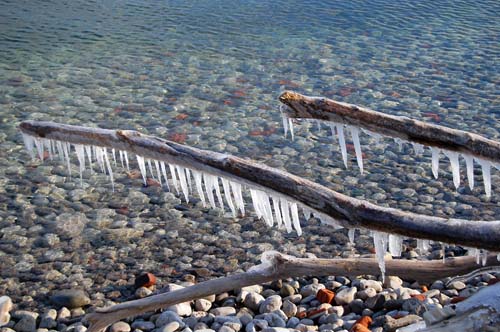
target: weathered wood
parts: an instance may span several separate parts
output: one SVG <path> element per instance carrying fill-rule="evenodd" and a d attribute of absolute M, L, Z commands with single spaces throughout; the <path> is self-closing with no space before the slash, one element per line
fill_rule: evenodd
<path fill-rule="evenodd" d="M 263 253 L 264 263 L 247 272 L 203 282 L 186 288 L 141 299 L 127 302 L 100 309 L 86 316 L 86 320 L 91 323 L 88 332 L 96 332 L 101 331 L 116 321 L 150 311 L 154 311 L 159 309 L 211 295 L 239 289 L 243 287 L 292 277 L 307 276 L 345 275 L 354 276 L 379 273 L 378 265 L 375 259 L 362 258 L 344 259 L 317 259 L 297 258 L 273 252 Z M 426 261 L 404 260 L 389 260 L 385 262 L 387 274 L 400 276 L 407 280 L 416 280 L 424 283 L 448 276 L 466 273 L 477 268 L 475 258 L 471 257 L 448 258 L 444 263 L 440 260 Z M 495 255 L 489 255 L 487 265 L 497 264 Z"/>
<path fill-rule="evenodd" d="M 495 141 L 476 134 L 465 131 L 450 128 L 413 119 L 407 117 L 390 115 L 354 105 L 335 101 L 327 98 L 306 96 L 290 91 L 285 91 L 280 95 L 279 100 L 290 108 L 286 110 L 287 116 L 294 118 L 311 118 L 358 126 L 387 136 L 399 138 L 429 146 L 436 147 L 471 155 L 497 163 L 500 163 L 500 142 Z"/>
<path fill-rule="evenodd" d="M 363 228 L 417 238 L 427 239 L 496 251 L 500 251 L 500 220 L 490 221 L 472 221 L 460 219 L 449 219 L 417 214 L 396 209 L 383 207 L 344 195 L 313 182 L 250 160 L 224 154 L 199 149 L 139 133 L 135 131 L 112 130 L 65 125 L 49 122 L 25 121 L 19 126 L 24 133 L 37 137 L 65 141 L 75 144 L 97 145 L 132 152 L 141 156 L 184 166 L 193 169 L 224 177 L 267 192 L 283 196 L 328 216 L 336 220 L 345 227 Z"/>

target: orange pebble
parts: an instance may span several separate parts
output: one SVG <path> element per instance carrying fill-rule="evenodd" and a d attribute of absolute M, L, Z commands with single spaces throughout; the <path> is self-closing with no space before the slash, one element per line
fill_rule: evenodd
<path fill-rule="evenodd" d="M 326 289 L 321 289 L 317 292 L 316 296 L 317 300 L 322 303 L 331 303 L 333 300 L 335 296 L 335 294 L 333 291 Z"/>
<path fill-rule="evenodd" d="M 350 332 L 370 332 L 372 331 L 363 325 L 358 323 L 351 328 Z"/>
<path fill-rule="evenodd" d="M 372 318 L 369 316 L 362 316 L 357 320 L 355 324 L 360 324 L 366 327 L 368 327 L 370 326 L 372 322 Z"/>
<path fill-rule="evenodd" d="M 422 285 L 421 288 L 421 289 L 423 292 L 427 292 L 428 291 L 428 287 L 426 285 Z"/>
<path fill-rule="evenodd" d="M 466 299 L 465 297 L 459 296 L 455 296 L 457 297 L 453 297 L 450 301 L 451 304 L 457 303 L 462 301 Z"/>
<path fill-rule="evenodd" d="M 419 300 L 420 301 L 425 301 L 426 297 L 425 295 L 421 294 L 414 294 L 416 295 L 411 295 L 412 298 L 415 298 Z"/>

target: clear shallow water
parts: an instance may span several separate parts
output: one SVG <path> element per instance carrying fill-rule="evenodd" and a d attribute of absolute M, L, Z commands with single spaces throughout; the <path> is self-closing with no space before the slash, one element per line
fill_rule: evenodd
<path fill-rule="evenodd" d="M 391 146 L 384 152 L 368 148 L 364 136 L 365 174 L 360 176 L 354 159 L 346 171 L 336 147 L 331 145 L 326 127 L 319 131 L 307 124 L 298 126 L 295 141 L 283 138 L 277 98 L 282 90 L 289 89 L 362 105 L 387 113 L 404 115 L 476 132 L 491 138 L 498 138 L 500 127 L 500 24 L 497 17 L 500 10 L 498 1 L 422 1 L 418 2 L 358 1 L 327 3 L 320 1 L 240 1 L 200 1 L 192 5 L 182 1 L 62 2 L 2 1 L 0 6 L 0 145 L 2 226 L 26 221 L 25 211 L 31 207 L 46 206 L 50 211 L 34 213 L 42 220 L 54 218 L 64 212 L 84 211 L 91 220 L 93 213 L 87 209 L 112 206 L 130 191 L 144 191 L 139 180 L 132 181 L 122 174 L 115 194 L 109 192 L 110 184 L 102 177 L 92 176 L 85 189 L 97 198 L 76 204 L 69 193 L 76 185 L 64 178 L 64 168 L 49 162 L 47 168 L 37 167 L 23 150 L 17 124 L 24 119 L 38 119 L 110 128 L 135 129 L 195 146 L 252 158 L 319 182 L 343 193 L 381 204 L 422 213 L 478 219 L 498 218 L 500 183 L 497 171 L 493 171 L 493 196 L 490 201 L 484 197 L 479 174 L 477 187 L 472 194 L 464 185 L 465 174 L 463 166 L 461 196 L 454 190 L 448 161 L 442 156 L 440 180 L 432 181 L 429 153 L 417 164 L 409 145 L 401 151 Z M 313 250 L 294 238 L 294 245 L 305 250 Z M 29 234 L 35 239 L 43 232 L 34 228 Z M 314 238 L 312 242 L 325 246 L 326 239 Z M 25 258 L 14 258 L 11 265 L 20 264 Z M 8 245 L 6 235 L 0 241 Z M 239 229 L 226 226 L 237 234 Z M 79 247 L 74 241 L 68 247 Z M 240 261 L 249 260 L 244 254 Z"/>

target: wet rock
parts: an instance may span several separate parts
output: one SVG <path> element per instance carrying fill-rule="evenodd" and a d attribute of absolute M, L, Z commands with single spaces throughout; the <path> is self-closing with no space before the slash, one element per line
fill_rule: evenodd
<path fill-rule="evenodd" d="M 109 329 L 109 332 L 129 332 L 131 331 L 131 327 L 128 323 L 120 321 L 121 322 L 117 322 L 111 325 Z"/>
<path fill-rule="evenodd" d="M 38 317 L 38 313 L 23 310 L 20 310 L 13 312 L 12 316 L 19 321 L 14 325 L 13 329 L 18 332 L 32 332 L 36 330 L 36 321 Z"/>
<path fill-rule="evenodd" d="M 350 288 L 346 288 L 338 292 L 337 293 L 335 297 L 335 301 L 338 305 L 342 305 L 350 303 L 354 298 L 355 295 L 357 291 L 357 287 L 352 287 Z"/>
<path fill-rule="evenodd" d="M 70 289 L 66 290 L 59 291 L 50 297 L 50 301 L 56 305 L 61 307 L 65 307 L 70 309 L 84 306 L 90 304 L 90 299 L 85 292 L 81 290 Z"/>

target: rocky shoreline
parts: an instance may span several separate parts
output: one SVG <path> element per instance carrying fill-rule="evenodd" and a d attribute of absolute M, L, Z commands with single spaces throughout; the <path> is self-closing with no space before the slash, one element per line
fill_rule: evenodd
<path fill-rule="evenodd" d="M 299 278 L 275 281 L 264 285 L 256 285 L 168 307 L 162 312 L 152 312 L 118 322 L 109 327 L 109 332 L 171 332 L 178 331 L 223 332 L 288 331 L 389 332 L 422 320 L 423 314 L 427 311 L 462 301 L 482 288 L 499 281 L 500 273 L 490 273 L 484 272 L 463 281 L 455 280 L 448 284 L 449 279 L 437 280 L 430 285 L 422 285 L 416 282 L 409 283 L 396 276 L 386 276 L 384 283 L 371 276 L 352 278 L 341 276 L 330 276 L 322 278 Z M 95 309 L 95 302 L 84 292 L 75 288 L 56 292 L 50 298 L 51 307 L 40 312 L 17 309 L 15 303 L 10 317 L 4 316 L 4 325 L 0 328 L 0 332 L 35 332 L 62 331 L 85 332 L 88 325 L 83 316 Z M 132 294 L 129 299 L 143 298 L 155 294 L 172 291 L 194 284 L 197 280 L 196 276 L 187 273 L 179 282 L 162 284 L 153 274 L 147 273 L 137 277 L 107 294 L 108 304 L 113 303 L 112 298 L 120 293 Z M 11 302 L 3 297 L 4 301 L 0 301 L 0 313 L 11 308 Z"/>

